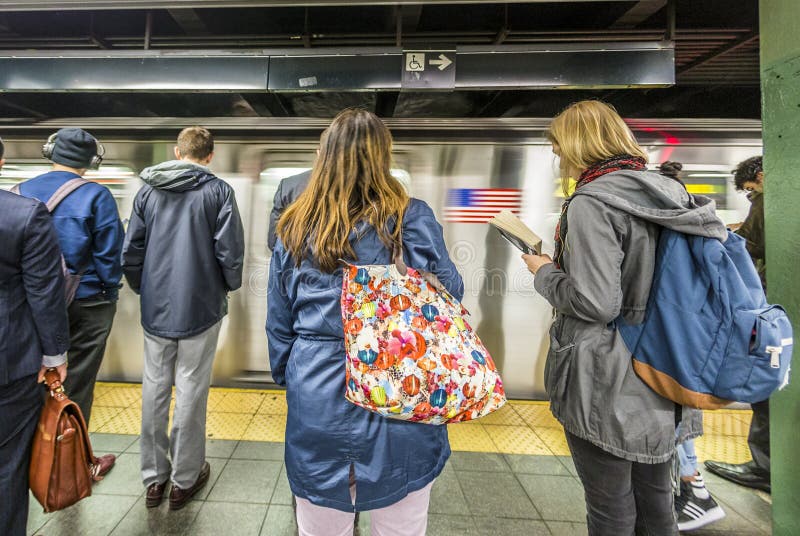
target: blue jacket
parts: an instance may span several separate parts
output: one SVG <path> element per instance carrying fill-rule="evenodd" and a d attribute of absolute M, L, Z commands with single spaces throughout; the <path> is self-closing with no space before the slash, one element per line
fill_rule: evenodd
<path fill-rule="evenodd" d="M 124 272 L 130 287 L 141 296 L 141 322 L 147 333 L 166 338 L 187 338 L 203 332 L 221 320 L 227 312 L 227 293 L 241 287 L 245 244 L 243 227 L 232 187 L 212 174 L 207 168 L 185 161 L 168 161 L 143 170 L 141 177 L 146 183 L 135 196 L 123 253 Z"/>
<path fill-rule="evenodd" d="M 13 381 L 38 372 L 43 363 L 43 355 L 57 355 L 66 352 L 69 346 L 69 331 L 64 292 L 64 284 L 57 238 L 47 208 L 37 201 L 0 190 L 0 385 L 5 385 Z"/>
<path fill-rule="evenodd" d="M 108 188 L 96 183 L 81 186 L 62 201 L 53 213 L 53 221 L 67 266 L 72 273 L 82 273 L 81 282 L 76 294 L 75 299 L 96 298 L 112 301 L 117 301 L 119 284 L 122 277 L 121 254 L 124 232 L 115 201 Z M 45 203 L 60 186 L 79 175 L 63 171 L 51 171 L 22 183 L 19 191 L 24 196 L 37 199 Z"/>
<path fill-rule="evenodd" d="M 288 478 L 293 493 L 318 505 L 353 512 L 349 490 L 350 464 L 354 466 L 357 493 L 355 511 L 361 511 L 385 507 L 424 487 L 438 476 L 450 454 L 446 427 L 387 419 L 345 401 L 345 354 L 340 306 L 342 269 L 330 274 L 320 272 L 312 260 L 304 260 L 299 268 L 278 240 L 270 265 L 267 329 L 271 371 L 276 382 L 286 386 L 288 408 L 285 457 Z M 458 300 L 463 296 L 463 282 L 448 254 L 440 226 L 429 206 L 420 200 L 412 199 L 406 211 L 403 223 L 404 259 L 408 266 L 433 272 Z M 391 253 L 381 242 L 373 228 L 363 224 L 359 229 L 360 239 L 351 238 L 358 264 L 387 264 L 391 262 Z"/>

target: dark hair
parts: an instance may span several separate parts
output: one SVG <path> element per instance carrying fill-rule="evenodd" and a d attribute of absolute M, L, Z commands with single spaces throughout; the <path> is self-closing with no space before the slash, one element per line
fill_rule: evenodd
<path fill-rule="evenodd" d="M 0 159 L 2 159 L 4 154 L 4 144 L 2 138 L 0 138 Z"/>
<path fill-rule="evenodd" d="M 658 169 L 661 174 L 682 183 L 684 182 L 679 179 L 679 174 L 683 167 L 680 162 L 670 161 L 666 161 L 659 165 Z"/>
<path fill-rule="evenodd" d="M 762 156 L 756 156 L 740 162 L 732 172 L 734 175 L 734 183 L 737 190 L 742 191 L 746 182 L 757 182 L 757 174 L 763 171 L 762 162 Z"/>
<path fill-rule="evenodd" d="M 202 160 L 208 157 L 214 151 L 214 143 L 212 134 L 205 128 L 198 126 L 194 126 L 183 129 L 178 136 L 177 141 L 177 146 L 181 157 L 187 157 L 197 160 Z"/>

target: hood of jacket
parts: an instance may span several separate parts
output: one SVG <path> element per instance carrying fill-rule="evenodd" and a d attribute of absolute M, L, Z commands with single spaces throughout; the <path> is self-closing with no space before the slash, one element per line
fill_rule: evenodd
<path fill-rule="evenodd" d="M 179 160 L 170 160 L 144 169 L 140 175 L 144 182 L 154 188 L 167 191 L 180 192 L 191 190 L 215 177 L 208 168 L 195 163 Z"/>
<path fill-rule="evenodd" d="M 713 200 L 705 196 L 689 194 L 679 182 L 658 173 L 621 170 L 603 176 L 577 190 L 574 195 L 589 195 L 614 208 L 669 229 L 686 234 L 714 238 L 724 241 L 727 237 L 726 225 L 715 215 L 716 204 Z"/>

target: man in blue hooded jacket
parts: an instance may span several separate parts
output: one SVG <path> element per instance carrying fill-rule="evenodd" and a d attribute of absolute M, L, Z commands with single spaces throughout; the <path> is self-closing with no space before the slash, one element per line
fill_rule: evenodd
<path fill-rule="evenodd" d="M 176 159 L 143 170 L 141 177 L 145 184 L 135 197 L 123 254 L 124 274 L 132 289 L 141 295 L 141 320 L 144 330 L 144 367 L 142 395 L 141 467 L 143 483 L 147 489 L 146 506 L 151 508 L 160 505 L 170 479 L 173 485 L 169 497 L 170 509 L 181 509 L 208 481 L 211 469 L 205 458 L 206 410 L 212 366 L 222 319 L 227 313 L 227 294 L 241 287 L 244 252 L 244 233 L 233 190 L 227 183 L 213 175 L 209 169 L 214 147 L 211 133 L 203 127 L 189 127 L 180 132 L 174 152 Z M 169 408 L 173 382 L 175 386 L 175 408 L 171 435 L 167 435 Z"/>
<path fill-rule="evenodd" d="M 87 425 L 90 421 L 95 382 L 104 355 L 107 339 L 112 327 L 122 274 L 121 259 L 124 231 L 113 196 L 106 187 L 94 182 L 87 181 L 66 197 L 52 212 L 53 222 L 69 272 L 82 276 L 74 300 L 68 307 L 70 330 L 70 347 L 68 357 L 68 376 L 64 387 L 69 396 L 80 408 Z M 71 180 L 82 177 L 91 168 L 98 168 L 104 152 L 101 144 L 87 132 L 79 128 L 64 128 L 52 135 L 43 148 L 43 155 L 54 163 L 51 171 L 19 184 L 20 194 L 46 203 L 59 188 Z M 114 455 L 101 456 L 94 468 L 96 478 L 109 472 L 114 463 Z"/>

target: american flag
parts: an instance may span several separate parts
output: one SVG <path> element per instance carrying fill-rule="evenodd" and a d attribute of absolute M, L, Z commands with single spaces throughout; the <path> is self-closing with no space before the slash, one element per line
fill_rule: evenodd
<path fill-rule="evenodd" d="M 474 223 L 485 223 L 502 210 L 508 210 L 515 214 L 520 214 L 522 199 L 522 191 L 518 189 L 499 188 L 495 189 L 469 189 L 460 188 L 448 190 L 445 212 L 445 220 L 451 222 Z"/>

